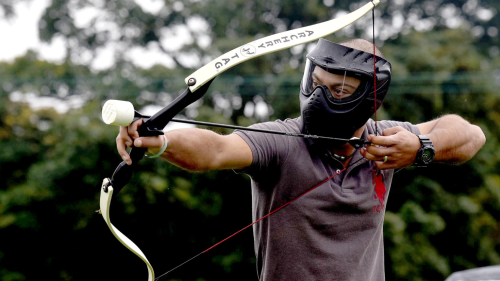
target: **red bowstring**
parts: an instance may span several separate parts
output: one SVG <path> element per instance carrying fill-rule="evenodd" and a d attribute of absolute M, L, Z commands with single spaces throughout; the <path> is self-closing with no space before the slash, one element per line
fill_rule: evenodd
<path fill-rule="evenodd" d="M 378 136 L 377 117 L 377 86 L 376 67 L 376 58 L 375 54 L 376 50 L 375 41 L 375 24 L 374 9 L 372 9 L 372 28 L 373 52 L 373 56 L 374 76 L 374 99 L 375 119 L 375 135 Z"/>

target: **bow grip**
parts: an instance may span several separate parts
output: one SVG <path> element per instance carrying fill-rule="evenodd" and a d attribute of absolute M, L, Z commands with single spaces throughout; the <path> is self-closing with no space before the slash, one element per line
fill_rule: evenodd
<path fill-rule="evenodd" d="M 171 119 L 187 106 L 202 97 L 207 91 L 213 79 L 212 79 L 196 91 L 192 93 L 189 88 L 188 88 L 172 102 L 154 115 L 141 125 L 138 131 L 139 136 L 143 137 L 148 136 L 153 136 L 161 134 L 163 129 Z M 113 187 L 115 195 L 129 182 L 138 163 L 143 157 L 148 148 L 133 147 L 130 152 L 130 156 L 132 161 L 132 165 L 127 165 L 125 161 L 122 161 L 115 170 L 111 179 L 111 184 Z"/>

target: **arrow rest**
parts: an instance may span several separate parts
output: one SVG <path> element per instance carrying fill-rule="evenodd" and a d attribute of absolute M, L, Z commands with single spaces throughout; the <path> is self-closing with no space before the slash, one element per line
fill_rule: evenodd
<path fill-rule="evenodd" d="M 366 144 L 367 145 L 371 145 L 371 143 L 367 141 L 361 140 L 360 138 L 354 137 L 350 139 L 349 139 L 348 143 L 356 149 L 358 149 L 362 147 Z"/>

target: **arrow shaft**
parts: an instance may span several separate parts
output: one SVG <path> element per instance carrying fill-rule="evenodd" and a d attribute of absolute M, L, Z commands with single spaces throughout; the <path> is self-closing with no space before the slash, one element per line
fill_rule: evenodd
<path fill-rule="evenodd" d="M 199 125 L 214 127 L 218 127 L 232 129 L 265 133 L 298 137 L 309 139 L 321 139 L 339 141 L 344 141 L 348 143 L 349 139 L 337 138 L 321 136 L 305 134 L 300 133 L 288 132 L 278 131 L 272 130 L 260 129 L 245 127 L 240 126 L 215 123 L 200 121 L 188 120 L 184 119 L 172 118 L 171 121 L 182 123 L 192 124 Z"/>

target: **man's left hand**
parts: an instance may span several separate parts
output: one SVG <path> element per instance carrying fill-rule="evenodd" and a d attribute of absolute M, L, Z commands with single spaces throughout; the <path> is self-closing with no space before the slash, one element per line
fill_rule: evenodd
<path fill-rule="evenodd" d="M 373 144 L 361 149 L 361 153 L 366 159 L 374 161 L 379 170 L 400 168 L 409 166 L 414 163 L 417 153 L 421 146 L 418 136 L 410 132 L 399 126 L 386 129 L 382 132 L 383 136 L 368 135 L 368 140 Z"/>

